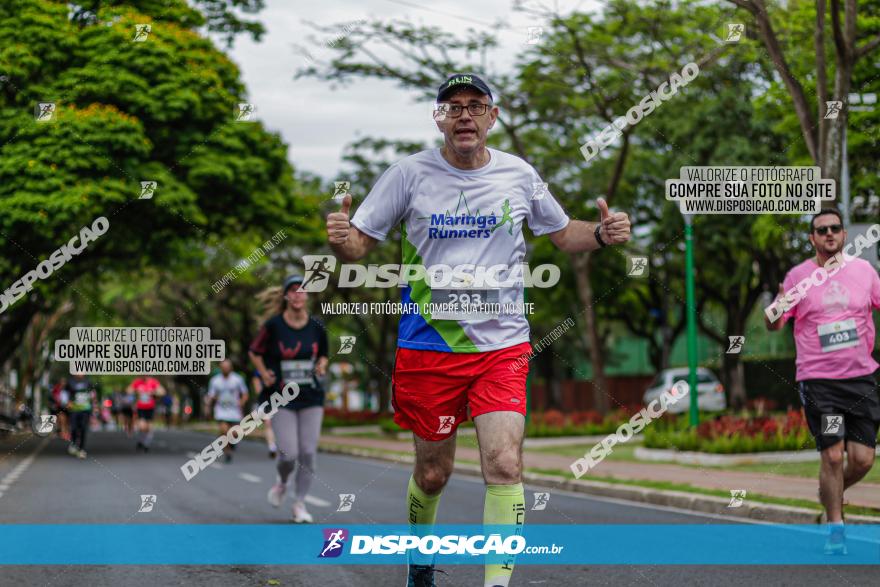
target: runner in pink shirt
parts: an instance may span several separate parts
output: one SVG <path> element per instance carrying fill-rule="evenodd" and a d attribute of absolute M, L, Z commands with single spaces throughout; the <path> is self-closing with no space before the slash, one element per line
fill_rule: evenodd
<path fill-rule="evenodd" d="M 781 312 L 768 310 L 765 321 L 769 330 L 780 330 L 788 319 L 793 319 L 796 348 L 796 377 L 807 421 L 821 455 L 819 496 L 826 511 L 829 524 L 829 537 L 825 548 L 826 554 L 847 554 L 842 514 L 843 492 L 863 478 L 873 466 L 880 416 L 880 404 L 875 373 L 880 366 L 872 357 L 875 338 L 872 309 L 880 309 L 880 277 L 871 264 L 847 251 L 836 257 L 845 248 L 846 234 L 839 211 L 827 209 L 813 216 L 810 240 L 816 251 L 816 256 L 801 263 L 789 271 L 780 287 L 780 295 L 773 305 L 788 309 L 777 319 L 770 320 Z"/>

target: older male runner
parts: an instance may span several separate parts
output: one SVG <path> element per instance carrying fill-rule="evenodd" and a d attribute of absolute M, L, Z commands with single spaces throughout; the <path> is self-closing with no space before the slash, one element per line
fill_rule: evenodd
<path fill-rule="evenodd" d="M 423 151 L 397 162 L 382 175 L 350 221 L 351 195 L 344 196 L 340 211 L 327 215 L 327 230 L 331 249 L 346 262 L 364 258 L 398 224 L 402 232 L 403 264 L 425 266 L 470 264 L 485 268 L 500 265 L 516 267 L 525 259 L 526 248 L 521 228 L 524 220 L 535 235 L 546 235 L 564 252 L 588 251 L 629 240 L 630 222 L 625 213 L 610 213 L 604 200 L 598 199 L 601 223 L 570 220 L 552 195 L 532 196 L 542 179 L 533 167 L 514 155 L 486 147 L 486 139 L 499 114 L 488 85 L 475 74 L 455 74 L 440 85 L 434 118 L 444 137 L 444 147 Z M 529 350 L 529 325 L 522 312 L 469 314 L 456 304 L 450 312 L 404 314 L 400 321 L 395 368 L 392 380 L 396 423 L 414 432 L 416 463 L 408 486 L 407 509 L 410 525 L 424 527 L 434 524 L 441 492 L 453 470 L 457 426 L 471 416 L 475 421 L 486 487 L 484 523 L 512 525 L 521 534 L 525 508 L 521 479 L 527 369 L 513 370 L 508 365 Z M 432 304 L 465 299 L 483 309 L 523 302 L 522 279 L 507 287 L 431 288 L 425 280 L 412 279 L 403 291 L 403 303 Z M 512 556 L 501 564 L 485 565 L 485 586 L 508 586 L 514 562 Z M 410 560 L 408 586 L 434 586 L 434 567 L 430 560 L 417 564 Z M 503 282 L 512 274 L 508 269 L 495 282 Z"/>
<path fill-rule="evenodd" d="M 829 533 L 825 548 L 826 554 L 847 554 L 842 514 L 843 492 L 867 475 L 874 462 L 877 433 L 880 426 L 880 405 L 875 374 L 879 364 L 872 358 L 875 336 L 871 310 L 880 308 L 880 275 L 866 260 L 850 257 L 845 248 L 846 234 L 839 211 L 826 209 L 812 217 L 809 239 L 816 251 L 815 257 L 806 260 L 789 271 L 779 289 L 779 296 L 774 303 L 779 309 L 764 316 L 769 330 L 780 330 L 788 319 L 795 319 L 794 334 L 796 346 L 796 377 L 808 424 L 821 456 L 819 479 L 819 496 L 827 514 Z M 793 290 L 804 292 L 797 302 L 785 294 Z M 810 287 L 795 288 L 802 282 Z"/>

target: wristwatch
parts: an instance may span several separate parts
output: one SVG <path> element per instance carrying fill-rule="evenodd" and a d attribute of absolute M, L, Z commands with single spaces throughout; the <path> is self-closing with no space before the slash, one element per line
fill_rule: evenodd
<path fill-rule="evenodd" d="M 600 248 L 604 248 L 609 244 L 605 242 L 601 238 L 600 234 L 601 224 L 597 224 L 596 229 L 595 227 L 594 235 L 597 242 L 600 246 Z"/>

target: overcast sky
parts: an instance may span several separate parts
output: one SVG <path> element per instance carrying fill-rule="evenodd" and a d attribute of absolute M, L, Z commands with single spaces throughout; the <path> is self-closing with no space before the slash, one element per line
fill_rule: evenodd
<path fill-rule="evenodd" d="M 317 60 L 331 51 L 319 43 L 307 44 L 306 37 L 315 32 L 304 23 L 310 21 L 320 25 L 342 24 L 360 20 L 406 18 L 415 24 L 434 25 L 452 33 L 470 28 L 487 28 L 480 24 L 503 19 L 508 27 L 497 34 L 500 47 L 489 55 L 487 72 L 509 72 L 516 55 L 527 48 L 528 27 L 542 25 L 530 15 L 513 11 L 513 0 L 435 0 L 429 3 L 416 0 L 266 0 L 266 8 L 258 16 L 268 31 L 257 44 L 242 34 L 229 54 L 241 69 L 250 100 L 256 107 L 256 116 L 271 130 L 280 132 L 289 149 L 289 158 L 297 171 L 308 171 L 332 180 L 342 169 L 341 157 L 345 145 L 363 136 L 431 142 L 439 136 L 429 115 L 430 103 L 418 102 L 415 95 L 400 89 L 390 82 L 358 79 L 349 85 L 333 90 L 328 83 L 312 78 L 292 79 L 296 70 L 305 65 L 305 58 L 294 49 L 293 43 L 307 45 Z M 597 4 L 594 0 L 557 0 L 558 9 L 565 14 L 580 4 L 582 10 L 594 10 Z M 370 111 L 380 94 L 384 108 L 377 112 Z M 544 5 L 553 6 L 552 0 L 545 0 Z"/>

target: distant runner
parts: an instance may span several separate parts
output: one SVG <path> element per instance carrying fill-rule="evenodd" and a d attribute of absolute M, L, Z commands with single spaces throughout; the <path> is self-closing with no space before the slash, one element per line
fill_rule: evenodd
<path fill-rule="evenodd" d="M 120 405 L 119 409 L 122 419 L 121 427 L 124 431 L 127 437 L 131 437 L 133 433 L 134 413 L 134 406 L 137 398 L 132 390 L 128 389 L 120 394 Z"/>
<path fill-rule="evenodd" d="M 498 281 L 513 284 L 499 287 L 430 287 L 428 280 L 411 280 L 402 294 L 404 304 L 445 304 L 492 307 L 523 304 L 523 282 L 511 273 L 525 259 L 526 246 L 521 227 L 527 223 L 534 235 L 548 235 L 554 246 L 569 254 L 629 241 L 630 223 L 626 213 L 611 213 L 604 200 L 599 199 L 600 223 L 570 220 L 552 194 L 533 199 L 534 185 L 543 183 L 537 171 L 519 157 L 486 147 L 487 136 L 499 113 L 487 84 L 474 74 L 455 74 L 442 83 L 438 91 L 435 121 L 444 138 L 444 146 L 407 157 L 388 168 L 350 220 L 351 195 L 344 196 L 341 210 L 327 216 L 329 245 L 341 260 L 349 262 L 364 258 L 394 228 L 400 226 L 403 264 L 430 267 L 471 265 L 485 270 L 502 265 Z M 398 347 L 392 381 L 392 399 L 395 423 L 413 431 L 416 461 L 405 508 L 413 532 L 434 525 L 440 495 L 453 469 L 457 426 L 472 417 L 476 426 L 486 491 L 483 522 L 507 525 L 515 532 L 523 531 L 525 504 L 521 473 L 526 397 L 525 386 L 528 369 L 510 370 L 511 363 L 530 351 L 528 321 L 521 312 L 470 315 L 463 309 L 442 314 L 403 314 L 399 323 Z M 408 586 L 433 587 L 435 570 L 431 557 L 414 556 L 409 562 Z M 512 555 L 501 564 L 485 565 L 485 587 L 508 587 L 514 562 Z"/>
<path fill-rule="evenodd" d="M 70 398 L 67 389 L 68 378 L 62 378 L 55 385 L 51 391 L 49 400 L 50 414 L 57 416 L 57 433 L 60 439 L 70 442 L 68 402 Z"/>
<path fill-rule="evenodd" d="M 265 321 L 249 349 L 250 358 L 260 374 L 267 394 L 278 392 L 289 382 L 299 385 L 299 395 L 275 414 L 271 420 L 278 447 L 277 482 L 268 492 L 267 498 L 272 507 L 279 507 L 283 500 L 291 473 L 296 469 L 294 501 L 292 515 L 294 523 L 309 523 L 314 520 L 304 505 L 313 478 L 325 396 L 323 387 L 317 378 L 325 375 L 328 363 L 328 343 L 326 331 L 322 323 L 308 315 L 307 293 L 302 290 L 303 276 L 293 275 L 286 279 L 280 291 L 270 290 L 267 296 L 271 318 Z"/>
<path fill-rule="evenodd" d="M 796 350 L 796 378 L 807 421 L 821 456 L 819 479 L 819 498 L 827 513 L 828 537 L 825 547 L 826 554 L 847 554 L 843 514 L 843 492 L 862 479 L 873 466 L 880 418 L 880 404 L 876 375 L 879 364 L 872 358 L 875 336 L 872 309 L 880 309 L 880 275 L 865 259 L 849 257 L 844 249 L 847 234 L 838 210 L 826 209 L 812 217 L 809 238 L 817 255 L 791 269 L 780 286 L 776 303 L 786 308 L 793 302 L 785 293 L 824 267 L 828 279 L 814 278 L 804 297 L 774 322 L 765 314 L 765 322 L 769 330 L 780 330 L 788 319 L 793 319 Z M 839 258 L 834 258 L 841 250 L 845 256 L 842 268 Z"/>
<path fill-rule="evenodd" d="M 97 403 L 97 396 L 94 384 L 83 374 L 75 374 L 67 383 L 66 387 L 70 400 L 67 409 L 70 417 L 71 441 L 68 447 L 68 453 L 81 459 L 86 459 L 85 443 L 92 412 Z"/>
<path fill-rule="evenodd" d="M 214 419 L 219 423 L 220 435 L 225 436 L 231 426 L 238 424 L 243 419 L 243 408 L 248 398 L 248 390 L 244 379 L 237 373 L 233 372 L 231 359 L 224 359 L 220 364 L 221 373 L 213 376 L 209 383 L 207 397 L 212 405 Z M 232 462 L 232 442 L 224 447 L 225 462 Z"/>
<path fill-rule="evenodd" d="M 138 431 L 136 437 L 136 450 L 140 451 L 149 452 L 153 436 L 151 425 L 156 409 L 156 397 L 165 395 L 165 390 L 157 379 L 148 376 L 135 379 L 129 386 L 127 391 L 135 393 L 136 401 L 135 405 Z"/>

